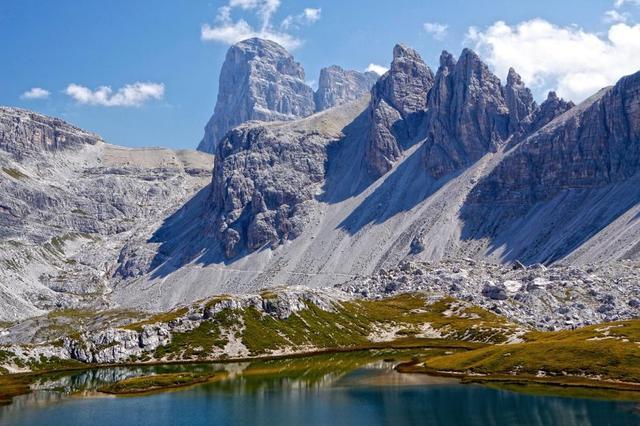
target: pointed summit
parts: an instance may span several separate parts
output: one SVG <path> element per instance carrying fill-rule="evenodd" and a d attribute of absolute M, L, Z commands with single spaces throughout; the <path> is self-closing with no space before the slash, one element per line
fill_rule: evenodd
<path fill-rule="evenodd" d="M 557 117 L 575 106 L 573 102 L 559 98 L 555 91 L 549 91 L 547 98 L 539 107 L 531 126 L 531 130 L 534 131 L 543 127 Z"/>
<path fill-rule="evenodd" d="M 454 69 L 457 62 L 453 55 L 447 51 L 443 50 L 440 56 L 439 62 L 440 64 L 440 69 L 445 69 L 449 71 L 453 70 Z"/>
<path fill-rule="evenodd" d="M 425 160 L 428 171 L 434 178 L 439 178 L 476 161 L 508 138 L 509 132 L 509 110 L 505 101 L 501 82 L 480 59 L 476 53 L 469 49 L 464 49 L 456 63 L 448 52 L 441 54 L 441 66 L 437 73 L 435 86 L 429 95 L 428 105 L 427 138 L 425 145 Z"/>
<path fill-rule="evenodd" d="M 205 128 L 205 135 L 197 150 L 213 153 L 222 137 L 232 128 L 246 121 L 253 120 L 269 121 L 290 120 L 310 115 L 315 111 L 314 92 L 304 81 L 305 75 L 303 68 L 286 49 L 273 41 L 256 38 L 252 38 L 240 42 L 230 47 L 228 51 L 220 73 L 218 95 L 214 113 Z"/>
<path fill-rule="evenodd" d="M 507 81 L 507 86 L 510 86 L 523 85 L 521 76 L 517 73 L 513 67 L 510 67 L 508 72 Z"/>
<path fill-rule="evenodd" d="M 373 87 L 370 106 L 371 116 L 371 124 L 369 140 L 366 153 L 366 163 L 370 175 L 376 178 L 386 173 L 400 156 L 404 148 L 416 134 L 418 123 L 426 111 L 427 95 L 433 86 L 434 82 L 434 74 L 415 50 L 398 43 L 393 50 L 393 59 L 389 71 L 383 75 Z"/>
<path fill-rule="evenodd" d="M 537 106 L 530 91 L 525 85 L 520 75 L 516 72 L 514 68 L 510 68 L 507 77 L 507 84 L 505 88 L 505 98 L 509 111 L 509 132 L 514 133 L 527 129 L 533 120 L 533 116 L 537 109 Z"/>
<path fill-rule="evenodd" d="M 390 69 L 378 82 L 374 88 L 375 92 L 387 101 L 404 116 L 426 109 L 426 95 L 433 85 L 434 79 L 433 73 L 416 51 L 401 44 L 397 44 L 393 50 L 393 59 Z"/>
<path fill-rule="evenodd" d="M 421 57 L 415 50 L 401 43 L 394 45 L 393 54 L 393 61 L 399 60 L 405 58 L 412 60 L 422 61 Z"/>

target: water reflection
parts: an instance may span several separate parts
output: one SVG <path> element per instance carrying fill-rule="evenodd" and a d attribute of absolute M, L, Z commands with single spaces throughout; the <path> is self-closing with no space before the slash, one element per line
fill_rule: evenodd
<path fill-rule="evenodd" d="M 640 425 L 640 416 L 634 403 L 528 395 L 473 385 L 460 385 L 449 380 L 419 375 L 398 374 L 393 369 L 394 363 L 382 361 L 389 353 L 327 355 L 310 358 L 247 363 L 122 367 L 63 374 L 42 379 L 35 386 L 38 390 L 31 394 L 16 398 L 11 406 L 0 408 L 0 423 L 4 425 L 60 425 L 91 424 L 95 426 L 132 424 L 175 425 L 348 425 L 568 425 Z M 159 393 L 151 396 L 122 398 L 108 397 L 95 392 L 99 386 L 129 377 L 147 374 L 183 371 L 221 371 L 229 372 L 228 379 L 175 392 Z"/>

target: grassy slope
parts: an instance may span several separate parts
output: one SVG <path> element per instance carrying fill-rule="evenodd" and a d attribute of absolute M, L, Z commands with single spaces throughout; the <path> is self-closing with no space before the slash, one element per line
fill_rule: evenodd
<path fill-rule="evenodd" d="M 583 385 L 588 384 L 580 378 L 591 378 L 640 383 L 640 320 L 632 320 L 585 327 L 575 330 L 555 332 L 531 332 L 524 336 L 526 341 L 522 343 L 506 345 L 495 345 L 452 355 L 432 358 L 407 370 L 416 371 L 442 371 L 493 376 L 505 381 L 512 380 L 514 374 L 518 377 L 527 377 L 532 381 Z"/>
<path fill-rule="evenodd" d="M 216 314 L 211 320 L 205 321 L 196 329 L 185 333 L 175 333 L 170 344 L 157 350 L 154 358 L 171 360 L 186 359 L 208 359 L 227 344 L 231 335 L 248 349 L 250 356 L 269 355 L 283 351 L 318 350 L 373 347 L 369 336 L 381 328 L 395 327 L 398 331 L 395 338 L 409 345 L 419 346 L 421 327 L 429 325 L 452 341 L 503 342 L 517 330 L 517 326 L 490 312 L 470 306 L 458 307 L 459 303 L 449 298 L 429 305 L 420 295 L 402 295 L 397 297 L 376 301 L 362 301 L 346 302 L 336 305 L 334 311 L 325 311 L 312 304 L 307 304 L 307 308 L 293 314 L 286 319 L 280 319 L 260 312 L 253 308 L 238 310 L 226 309 Z"/>
<path fill-rule="evenodd" d="M 234 310 L 224 309 L 208 320 L 203 320 L 198 328 L 185 333 L 174 333 L 170 343 L 143 357 L 132 361 L 175 361 L 219 359 L 223 355 L 222 348 L 231 343 L 246 348 L 250 357 L 280 355 L 291 352 L 352 351 L 371 348 L 440 348 L 439 352 L 417 354 L 418 361 L 402 366 L 402 371 L 435 373 L 445 371 L 467 376 L 466 380 L 512 384 L 522 378 L 532 383 L 554 383 L 575 386 L 591 386 L 594 378 L 640 383 L 640 320 L 597 325 L 570 331 L 550 332 L 530 331 L 523 335 L 523 343 L 504 344 L 515 333 L 524 333 L 523 329 L 490 312 L 449 299 L 428 304 L 422 295 L 408 294 L 376 301 L 353 301 L 336 304 L 333 311 L 325 311 L 312 304 L 286 319 L 279 319 L 250 308 Z M 185 308 L 125 326 L 139 331 L 144 325 L 175 320 L 188 312 Z M 55 360 L 33 360 L 32 370 L 39 371 L 78 367 L 77 362 L 73 365 Z M 22 380 L 2 385 L 5 394 L 24 391 Z M 435 339 L 420 334 L 426 331 L 440 333 L 443 338 Z M 202 307 L 211 308 L 224 298 L 204 302 Z M 384 342 L 374 341 L 371 336 L 383 334 L 390 340 Z M 12 354 L 0 352 L 0 359 Z M 449 354 L 451 348 L 460 350 Z"/>

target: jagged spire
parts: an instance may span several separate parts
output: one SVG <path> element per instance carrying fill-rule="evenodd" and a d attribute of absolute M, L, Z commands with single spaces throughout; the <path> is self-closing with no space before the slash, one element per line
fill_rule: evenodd
<path fill-rule="evenodd" d="M 522 132 L 528 128 L 533 120 L 537 110 L 537 106 L 534 100 L 531 92 L 524 83 L 520 75 L 516 72 L 514 68 L 510 68 L 507 77 L 507 83 L 505 89 L 505 98 L 509 111 L 509 129 L 510 133 Z"/>
<path fill-rule="evenodd" d="M 457 62 L 453 55 L 448 52 L 449 51 L 443 50 L 440 56 L 440 61 L 439 59 L 441 69 L 445 69 L 452 70 L 455 66 Z"/>

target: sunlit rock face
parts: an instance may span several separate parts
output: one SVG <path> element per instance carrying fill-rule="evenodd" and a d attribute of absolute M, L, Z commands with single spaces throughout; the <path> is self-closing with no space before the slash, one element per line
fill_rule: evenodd
<path fill-rule="evenodd" d="M 314 90 L 305 83 L 305 73 L 303 68 L 286 49 L 274 42 L 257 38 L 253 38 L 238 43 L 230 48 L 227 54 L 220 73 L 218 97 L 213 115 L 205 128 L 205 135 L 197 150 L 215 154 L 215 148 L 222 137 L 232 128 L 242 123 L 253 120 L 266 121 L 290 120 L 311 115 L 315 111 Z"/>

